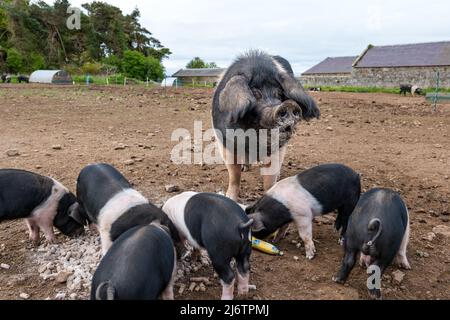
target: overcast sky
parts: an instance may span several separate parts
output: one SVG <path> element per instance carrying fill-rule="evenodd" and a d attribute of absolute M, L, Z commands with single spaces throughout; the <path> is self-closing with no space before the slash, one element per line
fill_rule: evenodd
<path fill-rule="evenodd" d="M 199 56 L 207 61 L 213 61 L 222 67 L 227 67 L 238 54 L 250 49 L 262 49 L 269 53 L 283 56 L 289 60 L 293 66 L 295 73 L 299 74 L 327 57 L 360 54 L 369 43 L 376 45 L 396 44 L 450 40 L 450 0 L 371 0 L 367 1 L 347 0 L 334 1 L 328 0 L 305 1 L 301 0 L 280 0 L 276 1 L 258 0 L 197 0 L 193 1 L 177 0 L 152 0 L 148 1 L 126 0 L 105 0 L 111 4 L 119 7 L 126 13 L 130 13 L 136 5 L 142 13 L 141 23 L 147 28 L 167 47 L 173 52 L 169 60 L 165 60 L 164 64 L 169 75 L 185 65 L 193 56 Z M 80 7 L 82 3 L 91 2 L 86 0 L 71 0 L 72 5 Z M 50 4 L 54 1 L 44 0 Z"/>

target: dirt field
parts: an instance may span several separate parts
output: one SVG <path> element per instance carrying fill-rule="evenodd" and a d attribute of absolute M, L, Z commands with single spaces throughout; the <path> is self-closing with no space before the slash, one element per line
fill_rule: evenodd
<path fill-rule="evenodd" d="M 210 110 L 212 90 L 168 90 L 124 87 L 90 88 L 2 85 L 0 89 L 0 167 L 25 169 L 54 177 L 73 190 L 78 173 L 85 165 L 95 162 L 109 162 L 121 170 L 136 187 L 155 203 L 160 204 L 172 195 L 165 192 L 165 185 L 174 184 L 185 190 L 224 192 L 227 182 L 227 173 L 224 166 L 177 166 L 170 163 L 170 152 L 174 144 L 170 140 L 172 131 L 177 128 L 185 128 L 192 132 L 194 119 L 203 121 L 205 130 L 210 128 Z M 450 226 L 450 105 L 440 105 L 437 114 L 431 114 L 431 106 L 421 97 L 414 98 L 380 94 L 314 93 L 323 114 L 321 120 L 300 125 L 297 134 L 291 142 L 282 175 L 286 177 L 318 164 L 337 162 L 346 164 L 363 174 L 363 190 L 377 186 L 390 187 L 400 192 L 410 208 L 412 231 L 408 254 L 413 270 L 404 272 L 405 276 L 401 284 L 391 280 L 395 267 L 389 268 L 383 280 L 384 299 L 450 299 L 450 239 L 440 235 L 431 241 L 422 239 L 438 225 Z M 300 239 L 292 227 L 288 237 L 278 245 L 286 254 L 282 257 L 274 257 L 255 252 L 252 256 L 252 271 L 251 280 L 258 288 L 249 298 L 256 299 L 367 299 L 365 271 L 356 266 L 346 286 L 335 285 L 331 280 L 339 268 L 343 251 L 337 243 L 338 234 L 333 231 L 332 219 L 322 219 L 315 223 L 313 231 L 318 253 L 314 261 L 306 261 L 303 248 L 297 249 L 295 243 Z M 10 270 L 0 269 L 0 299 L 18 299 L 20 293 L 27 292 L 31 299 L 45 299 L 53 296 L 63 285 L 41 279 L 31 255 L 25 222 L 18 221 L 0 223 L 0 262 L 11 265 Z M 262 184 L 258 176 L 258 170 L 255 166 L 249 173 L 245 173 L 242 194 L 244 203 L 253 202 L 262 192 Z M 182 295 L 176 294 L 177 299 L 216 299 L 220 297 L 220 285 L 216 278 L 206 292 L 186 292 Z M 198 271 L 194 275 L 213 277 L 212 267 Z M 15 148 L 20 154 L 11 158 L 6 152 Z M 128 146 L 123 150 L 114 150 L 121 143 Z M 62 150 L 52 149 L 58 144 Z"/>

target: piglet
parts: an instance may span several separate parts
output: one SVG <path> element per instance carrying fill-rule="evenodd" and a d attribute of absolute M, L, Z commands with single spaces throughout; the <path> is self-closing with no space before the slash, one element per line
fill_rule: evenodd
<path fill-rule="evenodd" d="M 337 209 L 338 213 L 335 225 L 336 230 L 342 229 L 341 238 L 345 237 L 347 221 L 358 201 L 361 194 L 360 175 L 348 167 L 340 164 L 326 164 L 310 169 L 279 182 L 266 193 L 255 205 L 248 207 L 246 211 L 250 218 L 255 221 L 252 227 L 253 235 L 261 239 L 269 236 L 280 228 L 285 227 L 292 221 L 296 224 L 299 234 L 305 245 L 306 251 L 306 257 L 310 260 L 314 258 L 316 251 L 312 236 L 312 224 L 314 217 L 329 213 Z"/>
<path fill-rule="evenodd" d="M 57 180 L 27 171 L 11 169 L 0 169 L 0 222 L 6 220 L 25 219 L 28 226 L 30 239 L 37 245 L 40 239 L 40 230 L 42 229 L 48 242 L 54 243 L 55 239 L 53 225 L 64 234 L 70 236 L 78 235 L 84 231 L 83 224 L 79 223 L 72 217 L 78 213 L 78 203 L 75 195 L 59 182 Z"/>
<path fill-rule="evenodd" d="M 79 221 L 86 220 L 98 227 L 100 233 L 103 256 L 111 246 L 114 240 L 118 238 L 121 234 L 133 227 L 140 225 L 146 225 L 156 220 L 165 226 L 167 224 L 176 237 L 176 230 L 166 215 L 158 208 L 149 202 L 142 194 L 135 190 L 124 176 L 116 169 L 110 165 L 106 164 L 94 164 L 86 167 L 82 170 L 78 178 L 77 185 L 77 196 L 80 204 Z"/>
<path fill-rule="evenodd" d="M 168 228 L 157 223 L 153 223 L 146 226 L 138 226 L 130 229 L 124 233 L 115 241 L 110 249 L 101 261 L 93 277 L 91 293 L 91 300 L 154 300 L 160 297 L 166 300 L 174 300 L 173 289 L 176 272 L 176 255 L 174 245 Z"/>
<path fill-rule="evenodd" d="M 250 266 L 250 257 L 252 249 L 250 225 L 254 222 L 248 218 L 242 208 L 232 200 L 218 194 L 206 193 L 185 192 L 168 200 L 163 207 L 163 211 L 168 215 L 178 230 L 182 240 L 187 240 L 197 251 L 205 248 L 220 279 L 223 288 L 222 295 L 222 300 L 233 300 L 235 274 L 230 264 L 234 257 L 236 261 L 237 269 L 238 291 L 239 295 L 247 295 L 249 290 Z"/>
<path fill-rule="evenodd" d="M 360 264 L 363 266 L 378 266 L 382 276 L 386 269 L 393 261 L 403 268 L 407 269 L 411 268 L 407 258 L 406 254 L 410 231 L 409 218 L 408 210 L 400 195 L 391 190 L 378 188 L 369 191 L 362 196 L 350 218 L 346 237 L 344 241 L 344 245 L 345 253 L 340 271 L 333 281 L 344 284 L 356 262 L 357 254 L 360 253 Z M 381 298 L 381 288 L 377 288 L 368 290 L 372 297 L 377 298 Z"/>

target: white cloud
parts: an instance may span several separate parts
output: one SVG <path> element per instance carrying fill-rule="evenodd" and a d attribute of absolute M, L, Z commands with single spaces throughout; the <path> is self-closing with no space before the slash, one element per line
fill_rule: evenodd
<path fill-rule="evenodd" d="M 377 45 L 449 40 L 450 20 L 448 16 L 450 4 L 447 0 L 435 0 L 425 4 L 420 0 L 374 0 L 366 2 L 354 0 L 343 0 L 339 1 L 325 0 L 308 1 L 304 0 L 281 0 L 277 1 L 259 0 L 242 1 L 238 0 L 199 0 L 195 1 L 175 0 L 166 1 L 154 0 L 147 1 L 129 0 L 105 0 L 109 3 L 119 7 L 127 14 L 137 6 L 141 10 L 143 24 L 174 53 L 165 65 L 169 74 L 184 66 L 193 56 L 199 56 L 208 61 L 214 61 L 225 67 L 232 62 L 236 55 L 251 48 L 256 48 L 284 56 L 293 64 L 296 74 L 300 73 L 328 56 L 357 55 L 370 43 Z M 90 1 L 71 0 L 73 5 L 77 6 Z M 46 0 L 49 4 L 53 0 Z"/>

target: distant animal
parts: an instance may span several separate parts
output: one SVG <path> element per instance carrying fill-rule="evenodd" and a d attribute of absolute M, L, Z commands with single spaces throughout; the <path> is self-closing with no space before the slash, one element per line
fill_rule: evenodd
<path fill-rule="evenodd" d="M 230 66 L 219 83 L 214 95 L 212 109 L 212 119 L 222 157 L 225 161 L 229 175 L 228 197 L 237 201 L 239 196 L 242 166 L 254 162 L 264 162 L 266 167 L 275 168 L 275 172 L 263 175 L 264 185 L 265 190 L 269 189 L 277 181 L 286 151 L 288 142 L 293 135 L 297 124 L 302 120 L 308 120 L 320 117 L 320 112 L 314 100 L 306 94 L 300 83 L 296 80 L 291 66 L 287 60 L 279 56 L 272 56 L 259 51 L 252 51 L 241 56 Z M 278 147 L 274 151 L 269 136 L 272 129 L 279 129 Z M 246 138 L 239 137 L 239 132 L 251 132 L 256 131 L 256 141 L 248 142 Z M 263 144 L 267 146 L 267 153 L 261 156 L 259 147 Z M 269 131 L 268 135 L 262 134 Z"/>
<path fill-rule="evenodd" d="M 408 211 L 406 205 L 399 194 L 389 189 L 376 188 L 369 191 L 362 195 L 348 222 L 347 234 L 344 240 L 344 247 L 345 253 L 340 271 L 334 280 L 339 283 L 345 283 L 356 262 L 358 252 L 360 255 L 360 265 L 366 267 L 373 266 L 377 266 L 382 276 L 387 267 L 393 262 L 406 269 L 411 269 L 406 254 L 410 231 L 410 221 Z M 369 292 L 373 298 L 381 299 L 381 288 L 371 288 Z"/>
<path fill-rule="evenodd" d="M 42 229 L 48 242 L 55 243 L 53 225 L 64 234 L 70 236 L 78 235 L 84 231 L 83 224 L 78 223 L 73 217 L 76 213 L 79 206 L 75 195 L 59 182 L 54 179 L 30 172 L 21 170 L 11 169 L 0 169 L 0 222 L 6 220 L 25 219 L 28 226 L 30 239 L 37 245 L 40 240 L 40 230 Z"/>
<path fill-rule="evenodd" d="M 403 94 L 405 97 L 407 93 L 410 93 L 413 97 L 416 94 L 422 95 L 423 94 L 423 90 L 417 86 L 416 85 L 405 84 L 401 85 L 400 86 L 400 94 Z"/>
<path fill-rule="evenodd" d="M 12 77 L 8 74 L 3 74 L 1 77 L 2 82 L 5 83 L 11 83 Z"/>
<path fill-rule="evenodd" d="M 23 75 L 19 75 L 17 78 L 17 79 L 19 83 L 26 82 L 24 83 L 29 83 L 29 77 Z"/>

